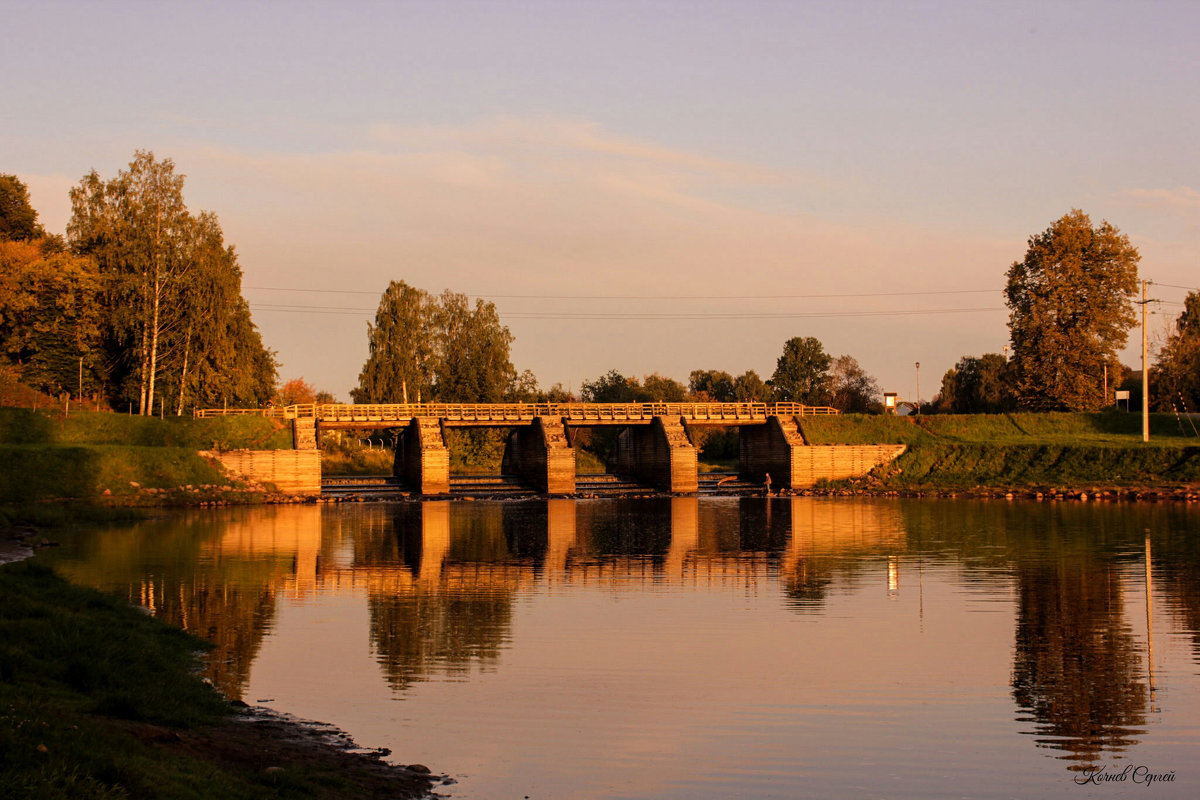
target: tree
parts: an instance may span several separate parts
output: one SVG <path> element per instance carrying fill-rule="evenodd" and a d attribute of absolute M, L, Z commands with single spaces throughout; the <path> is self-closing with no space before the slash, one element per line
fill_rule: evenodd
<path fill-rule="evenodd" d="M 766 402 L 770 395 L 770 389 L 767 385 L 754 370 L 749 370 L 734 379 L 734 400 L 738 402 Z"/>
<path fill-rule="evenodd" d="M 369 356 L 360 373 L 359 384 L 350 394 L 356 403 L 409 402 L 500 402 L 517 389 L 518 375 L 510 360 L 511 332 L 501 324 L 493 303 L 477 300 L 473 307 L 466 296 L 447 291 L 439 297 L 394 280 L 383 293 L 373 325 L 368 325 Z"/>
<path fill-rule="evenodd" d="M 642 388 L 648 402 L 666 402 L 679 403 L 687 401 L 687 388 L 673 379 L 662 376 L 657 373 L 652 373 L 643 379 Z"/>
<path fill-rule="evenodd" d="M 703 402 L 734 402 L 736 398 L 734 382 L 734 378 L 727 372 L 714 370 L 693 370 L 689 376 L 689 390 L 696 400 Z"/>
<path fill-rule="evenodd" d="M 275 403 L 282 406 L 305 404 L 317 402 L 317 392 L 313 386 L 300 377 L 289 380 L 280 386 L 274 399 Z"/>
<path fill-rule="evenodd" d="M 78 396 L 86 390 L 96 391 L 103 355 L 100 345 L 102 325 L 100 299 L 103 284 L 91 259 L 60 253 L 46 256 L 38 240 L 25 241 L 0 241 L 0 344 L 9 363 L 16 366 L 24 383 L 48 394 Z"/>
<path fill-rule="evenodd" d="M 204 212 L 191 219 L 186 247 L 191 265 L 181 281 L 178 298 L 167 317 L 166 331 L 168 344 L 162 360 L 164 394 L 175 391 L 174 402 L 177 413 L 182 413 L 186 404 L 213 405 L 229 402 L 256 406 L 267 401 L 273 394 L 277 367 L 273 355 L 263 347 L 259 332 L 252 322 L 248 306 L 241 295 L 241 271 L 234 248 L 225 244 L 219 223 L 214 213 Z"/>
<path fill-rule="evenodd" d="M 217 216 L 207 211 L 193 217 L 182 199 L 184 177 L 176 174 L 171 159 L 157 160 L 151 152 L 137 151 L 128 168 L 112 180 L 104 180 L 93 170 L 71 190 L 72 214 L 67 231 L 73 251 L 95 259 L 104 285 L 103 304 L 105 324 L 106 378 L 121 399 L 136 400 L 141 414 L 153 413 L 156 398 L 164 408 L 168 399 L 177 414 L 189 403 L 210 405 L 226 402 L 255 405 L 266 402 L 273 394 L 277 367 L 273 354 L 264 347 L 241 292 L 241 271 L 234 248 L 225 244 Z"/>
<path fill-rule="evenodd" d="M 184 176 L 175 174 L 171 159 L 156 160 L 152 152 L 138 150 L 126 171 L 121 171 L 115 179 L 103 182 L 94 169 L 70 192 L 73 212 L 67 232 L 77 252 L 95 257 L 108 283 L 111 335 L 119 352 L 136 357 L 129 377 L 136 378 L 139 414 L 148 414 L 153 412 L 159 368 L 160 348 L 169 315 L 179 299 L 181 281 L 192 262 L 186 256 L 191 224 L 182 195 Z"/>
<path fill-rule="evenodd" d="M 874 378 L 867 374 L 853 356 L 843 355 L 833 361 L 829 374 L 828 387 L 831 406 L 845 413 L 868 413 L 877 412 L 879 404 L 877 397 L 881 392 Z"/>
<path fill-rule="evenodd" d="M 786 342 L 770 382 L 777 400 L 781 402 L 795 402 L 810 405 L 825 405 L 829 402 L 828 385 L 828 371 L 833 360 L 824 350 L 820 341 L 813 337 L 793 337 Z"/>
<path fill-rule="evenodd" d="M 941 392 L 936 402 L 939 411 L 950 413 L 999 413 L 1012 410 L 1017 400 L 1012 390 L 1011 366 L 1002 354 L 990 353 L 980 357 L 964 356 L 943 376 Z"/>
<path fill-rule="evenodd" d="M 442 294 L 436 317 L 439 339 L 435 367 L 435 395 L 441 402 L 501 402 L 517 378 L 517 373 L 510 360 L 510 347 L 514 339 L 508 329 L 500 323 L 494 304 L 477 299 L 472 308 L 466 296 L 447 291 Z"/>
<path fill-rule="evenodd" d="M 26 185 L 13 174 L 0 174 L 0 241 L 28 241 L 45 237 L 45 231 L 37 221 L 37 213 L 31 205 Z"/>
<path fill-rule="evenodd" d="M 1006 296 L 1013 353 L 1014 378 L 1020 405 L 1039 410 L 1096 410 L 1104 406 L 1103 378 L 1105 365 L 1114 371 L 1119 365 L 1117 354 L 1135 320 L 1132 303 L 1137 287 L 1138 252 L 1124 235 L 1106 221 L 1094 228 L 1089 217 L 1080 210 L 1072 210 L 1040 234 L 1030 237 L 1027 252 L 1023 261 L 1013 263 L 1007 274 Z"/>
<path fill-rule="evenodd" d="M 1190 292 L 1186 298 L 1184 310 L 1176 320 L 1175 329 L 1159 352 L 1157 362 L 1156 379 L 1153 383 L 1155 404 L 1158 409 L 1166 411 L 1177 409 L 1190 412 L 1200 411 L 1200 292 Z"/>
<path fill-rule="evenodd" d="M 376 314 L 374 325 L 368 323 L 368 357 L 360 373 L 358 387 L 350 392 L 355 403 L 417 402 L 430 399 L 435 378 L 434 363 L 436 348 L 434 301 L 428 294 L 401 281 L 392 281 L 382 295 Z"/>
<path fill-rule="evenodd" d="M 614 369 L 593 381 L 584 380 L 581 385 L 581 397 L 584 402 L 599 403 L 628 403 L 645 402 L 650 399 L 644 391 L 636 378 L 627 378 Z"/>

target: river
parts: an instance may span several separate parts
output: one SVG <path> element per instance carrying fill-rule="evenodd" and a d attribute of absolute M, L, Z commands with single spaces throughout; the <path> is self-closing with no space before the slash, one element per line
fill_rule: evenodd
<path fill-rule="evenodd" d="M 1200 784 L 1200 509 L 1181 505 L 778 498 L 758 497 L 312 505 L 185 511 L 130 525 L 72 535 L 39 556 L 75 582 L 110 590 L 215 644 L 205 672 L 228 696 L 339 726 L 365 746 L 391 748 L 399 763 L 421 762 L 456 779 L 438 792 L 460 800 L 596 798 L 797 798 L 1195 797 Z"/>

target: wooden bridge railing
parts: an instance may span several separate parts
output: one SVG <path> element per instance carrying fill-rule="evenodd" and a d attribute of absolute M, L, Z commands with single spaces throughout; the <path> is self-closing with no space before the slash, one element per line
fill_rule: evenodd
<path fill-rule="evenodd" d="M 764 420 L 770 416 L 804 416 L 838 414 L 837 409 L 793 403 L 560 403 L 460 404 L 425 403 L 421 404 L 305 404 L 257 409 L 202 409 L 195 412 L 196 417 L 215 417 L 231 415 L 256 415 L 285 419 L 310 418 L 326 422 L 373 422 L 406 421 L 416 417 L 437 418 L 452 422 L 500 423 L 529 421 L 539 416 L 565 419 L 569 422 L 591 422 L 610 423 L 648 421 L 654 417 L 676 417 L 691 421 L 725 421 Z"/>

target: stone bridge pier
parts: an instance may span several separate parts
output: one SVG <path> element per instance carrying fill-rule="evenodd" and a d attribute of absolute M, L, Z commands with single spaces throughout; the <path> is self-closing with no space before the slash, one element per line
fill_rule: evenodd
<path fill-rule="evenodd" d="M 502 460 L 501 473 L 518 476 L 524 482 L 547 494 L 574 494 L 576 487 L 576 454 L 571 442 L 568 429 L 561 418 L 536 417 L 531 424 L 513 429 L 507 440 Z"/>
<path fill-rule="evenodd" d="M 774 488 L 791 488 L 796 485 L 797 463 L 807 443 L 795 419 L 770 416 L 764 425 L 744 426 L 739 430 L 739 445 L 740 477 L 749 481 L 764 482 L 769 474 Z"/>
<path fill-rule="evenodd" d="M 609 471 L 631 475 L 639 481 L 671 493 L 694 493 L 698 491 L 698 452 L 681 420 L 655 416 L 650 424 L 625 427 L 617 437 L 616 448 L 610 459 Z"/>
<path fill-rule="evenodd" d="M 393 470 L 393 475 L 404 479 L 423 495 L 439 495 L 448 494 L 450 490 L 449 450 L 446 445 L 440 419 L 416 416 L 401 430 L 397 440 Z"/>

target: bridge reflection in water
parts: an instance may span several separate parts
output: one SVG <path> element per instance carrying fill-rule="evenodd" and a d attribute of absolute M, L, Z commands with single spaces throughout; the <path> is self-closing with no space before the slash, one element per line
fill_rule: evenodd
<path fill-rule="evenodd" d="M 1149 684 L 1141 635 L 1131 627 L 1146 545 L 1142 531 L 1155 530 L 1156 603 L 1180 631 L 1200 643 L 1200 547 L 1194 538 L 1195 515 L 1186 509 L 1066 506 L 1002 503 L 937 503 L 754 497 L 735 499 L 544 500 L 513 503 L 430 501 L 417 503 L 282 507 L 187 513 L 64 540 L 63 548 L 42 555 L 75 581 L 115 591 L 217 644 L 207 674 L 227 694 L 237 698 L 249 683 L 250 668 L 284 606 L 316 605 L 329 596 L 365 598 L 370 653 L 392 690 L 494 666 L 514 641 L 514 620 L 521 597 L 686 592 L 697 588 L 759 598 L 756 615 L 765 615 L 764 605 L 817 622 L 804 635 L 846 658 L 861 658 L 840 626 L 847 608 L 819 620 L 838 598 L 897 598 L 921 611 L 936 607 L 929 624 L 942 627 L 921 642 L 957 663 L 975 658 L 954 648 L 983 618 L 952 620 L 949 598 L 977 593 L 1005 616 L 994 632 L 1012 645 L 1004 672 L 1022 731 L 1057 756 L 1085 766 L 1136 745 L 1146 733 Z M 880 656 L 897 668 L 910 659 L 911 639 L 900 636 L 903 651 L 886 652 L 890 634 L 875 626 Z M 883 619 L 888 608 L 871 604 L 869 614 Z M 940 593 L 929 597 L 930 575 Z"/>
<path fill-rule="evenodd" d="M 292 568 L 272 576 L 273 587 L 292 600 L 326 591 L 363 590 L 372 593 L 420 591 L 519 591 L 524 584 L 629 586 L 653 579 L 656 584 L 721 583 L 754 585 L 775 572 L 792 581 L 806 574 L 809 560 L 841 555 L 896 554 L 904 550 L 903 519 L 895 505 L 815 501 L 810 498 L 742 498 L 714 504 L 689 497 L 640 500 L 638 515 L 611 515 L 609 501 L 544 500 L 513 504 L 467 504 L 442 501 L 357 507 L 354 513 L 323 517 L 316 509 L 292 508 L 264 519 L 249 518 L 227 524 L 221 537 L 204 545 L 205 555 L 215 560 L 279 555 Z"/>

